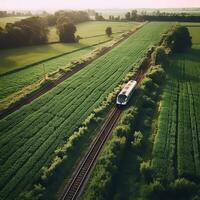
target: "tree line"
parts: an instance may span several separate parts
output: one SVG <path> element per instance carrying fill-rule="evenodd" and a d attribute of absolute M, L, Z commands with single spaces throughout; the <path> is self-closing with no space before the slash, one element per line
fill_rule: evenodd
<path fill-rule="evenodd" d="M 22 12 L 16 11 L 9 12 L 5 11 L 1 10 L 3 11 L 0 11 L 0 17 L 15 17 L 28 16 L 32 16 L 32 15 L 31 11 L 26 11 Z"/>
<path fill-rule="evenodd" d="M 25 46 L 32 45 L 44 44 L 48 42 L 48 35 L 49 31 L 48 26 L 56 26 L 59 37 L 61 42 L 76 42 L 76 37 L 75 39 L 74 33 L 76 32 L 76 28 L 74 24 L 90 20 L 89 19 L 88 13 L 83 11 L 59 11 L 54 14 L 50 15 L 50 14 L 41 17 L 37 16 L 30 17 L 13 23 L 7 23 L 4 29 L 0 27 L 0 48 L 5 48 Z"/>
<path fill-rule="evenodd" d="M 125 15 L 125 19 L 128 21 L 171 21 L 188 22 L 200 22 L 200 15 L 192 15 L 185 13 L 172 13 L 160 12 L 159 10 L 151 14 L 146 12 L 141 12 L 139 15 L 137 11 L 138 10 L 132 10 L 131 12 L 127 12 Z"/>

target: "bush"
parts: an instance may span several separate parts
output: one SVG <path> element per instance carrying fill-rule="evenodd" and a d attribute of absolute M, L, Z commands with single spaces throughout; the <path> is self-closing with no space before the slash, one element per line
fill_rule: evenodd
<path fill-rule="evenodd" d="M 160 47 L 157 47 L 153 53 L 151 55 L 151 59 L 152 65 L 158 65 L 167 66 L 168 64 L 168 56 L 166 52 L 164 47 L 162 46 L 158 46 Z"/>
<path fill-rule="evenodd" d="M 161 66 L 162 65 L 158 65 L 154 66 L 151 66 L 151 67 L 148 74 L 147 73 L 147 77 L 149 77 L 154 82 L 157 84 L 159 84 L 163 83 L 164 79 L 165 81 L 166 75 L 166 74 L 164 70 Z"/>
<path fill-rule="evenodd" d="M 132 143 L 133 147 L 140 148 L 142 146 L 143 138 L 143 134 L 139 131 L 135 131 L 134 134 L 134 139 Z"/>
<path fill-rule="evenodd" d="M 140 172 L 143 177 L 145 181 L 149 183 L 150 182 L 153 180 L 153 171 L 150 164 L 150 161 L 145 161 L 147 162 L 143 161 L 140 165 Z"/>
<path fill-rule="evenodd" d="M 170 185 L 170 190 L 171 190 L 174 197 L 178 197 L 176 198 L 182 200 L 187 200 L 191 198 L 195 193 L 197 191 L 197 187 L 195 183 L 188 180 L 184 178 L 179 178 L 181 179 L 176 179 L 175 182 Z"/>
<path fill-rule="evenodd" d="M 130 130 L 130 125 L 120 125 L 118 126 L 117 126 L 114 132 L 114 134 L 115 134 L 119 137 L 124 137 L 128 138 L 130 136 L 130 132 L 131 128 Z"/>

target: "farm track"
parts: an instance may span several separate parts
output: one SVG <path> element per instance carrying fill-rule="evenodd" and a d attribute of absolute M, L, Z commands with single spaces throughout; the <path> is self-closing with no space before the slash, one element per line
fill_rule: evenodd
<path fill-rule="evenodd" d="M 122 112 L 122 108 L 114 107 L 111 111 L 107 119 L 103 125 L 96 138 L 92 143 L 88 151 L 83 159 L 80 163 L 75 172 L 74 175 L 69 183 L 64 189 L 64 191 L 60 198 L 60 200 L 72 200 L 77 199 L 80 195 L 95 165 L 99 155 L 108 138 L 110 137 L 113 129 L 115 127 Z M 138 82 L 137 86 L 138 88 L 139 84 L 143 78 L 146 71 L 147 70 L 140 70 L 140 71 L 136 76 L 134 79 Z"/>
<path fill-rule="evenodd" d="M 56 80 L 55 80 L 53 84 L 42 87 L 36 91 L 29 94 L 27 97 L 23 98 L 12 105 L 8 108 L 4 110 L 0 110 L 0 120 L 24 106 L 30 103 L 34 100 L 46 93 L 55 87 L 59 84 L 66 80 L 78 72 L 91 63 L 111 50 L 117 46 L 133 34 L 135 33 L 142 28 L 145 24 L 144 23 L 142 27 L 141 25 L 138 29 L 135 30 L 129 35 L 125 37 L 120 41 L 113 45 L 113 47 L 112 47 L 107 50 L 102 54 L 96 57 L 92 60 L 80 66 L 76 67 L 71 71 L 66 74 L 65 74 Z"/>

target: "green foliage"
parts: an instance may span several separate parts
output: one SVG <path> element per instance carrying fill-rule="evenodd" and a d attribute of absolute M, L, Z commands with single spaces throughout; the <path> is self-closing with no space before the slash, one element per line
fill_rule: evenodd
<path fill-rule="evenodd" d="M 135 131 L 134 134 L 134 138 L 132 143 L 134 147 L 139 148 L 142 146 L 143 138 L 143 133 L 142 135 L 141 131 Z"/>
<path fill-rule="evenodd" d="M 64 16 L 60 16 L 57 21 L 57 31 L 61 42 L 72 43 L 76 42 L 75 38 L 76 26 L 72 23 L 68 17 Z"/>
<path fill-rule="evenodd" d="M 111 27 L 107 27 L 105 31 L 105 32 L 108 36 L 109 38 L 112 34 L 112 28 Z"/>
<path fill-rule="evenodd" d="M 0 29 L 0 48 L 18 47 L 22 46 L 31 45 L 43 44 L 47 42 L 47 36 L 48 30 L 47 25 L 44 20 L 40 17 L 29 17 L 31 18 L 22 19 L 21 21 L 17 21 L 13 23 L 7 23 L 5 27 L 5 29 Z"/>
<path fill-rule="evenodd" d="M 154 51 L 151 56 L 152 64 L 153 65 L 160 65 L 167 66 L 168 64 L 168 56 L 167 54 L 164 46 L 158 46 Z"/>
<path fill-rule="evenodd" d="M 147 77 L 151 78 L 156 84 L 161 84 L 166 78 L 166 74 L 164 70 L 160 65 L 155 65 L 157 66 L 152 66 L 149 71 Z"/>
<path fill-rule="evenodd" d="M 153 180 L 153 170 L 152 170 L 150 161 L 143 161 L 140 165 L 140 172 L 143 177 L 145 181 L 149 183 L 150 182 Z"/>
<path fill-rule="evenodd" d="M 172 51 L 174 53 L 179 52 L 183 52 L 191 48 L 192 44 L 191 37 L 187 27 L 181 26 L 175 26 L 167 35 L 165 38 L 164 43 L 165 46 L 169 47 Z"/>

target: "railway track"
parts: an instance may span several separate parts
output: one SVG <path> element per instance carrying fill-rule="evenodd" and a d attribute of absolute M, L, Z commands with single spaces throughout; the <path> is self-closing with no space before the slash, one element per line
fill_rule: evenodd
<path fill-rule="evenodd" d="M 69 184 L 64 190 L 63 194 L 59 200 L 74 200 L 78 198 L 82 190 L 83 190 L 84 184 L 88 178 L 93 166 L 94 166 L 95 162 L 97 159 L 103 146 L 111 134 L 111 132 L 113 128 L 116 124 L 119 118 L 122 111 L 122 109 L 115 107 L 114 107 L 108 117 L 108 118 L 102 127 L 97 137 L 93 142 L 90 149 L 89 150 L 79 166 L 76 171 L 74 176 Z M 140 70 L 138 73 L 133 79 L 137 81 L 137 86 L 138 88 L 139 84 L 143 78 L 146 70 Z"/>
<path fill-rule="evenodd" d="M 116 107 L 111 111 L 111 112 L 108 118 L 102 127 L 97 137 L 92 144 L 91 147 L 80 165 L 75 173 L 75 174 L 68 186 L 64 191 L 62 196 L 61 196 L 60 200 L 72 200 L 77 199 L 82 189 L 82 187 L 87 179 L 94 164 L 103 146 L 109 137 L 113 128 L 116 124 L 119 118 L 122 111 L 122 110 Z"/>

